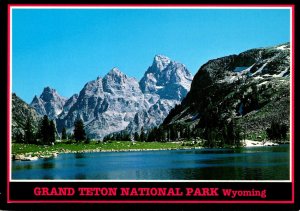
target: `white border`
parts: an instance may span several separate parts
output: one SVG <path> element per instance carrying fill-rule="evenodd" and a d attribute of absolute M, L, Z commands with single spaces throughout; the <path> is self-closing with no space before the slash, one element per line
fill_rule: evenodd
<path fill-rule="evenodd" d="M 292 147 L 294 144 L 292 138 L 292 98 L 292 87 L 294 86 L 292 78 L 294 77 L 293 71 L 293 63 L 294 57 L 292 49 L 294 48 L 292 41 L 293 25 L 292 26 L 293 16 L 292 9 L 293 9 L 291 5 L 285 6 L 256 6 L 247 6 L 243 7 L 239 6 L 203 6 L 174 6 L 157 6 L 112 6 L 111 5 L 105 6 L 98 6 L 96 5 L 92 6 L 76 5 L 72 6 L 14 6 L 10 6 L 10 53 L 10 62 L 9 60 L 10 68 L 10 78 L 9 93 L 10 109 L 9 107 L 10 115 L 10 119 L 9 136 L 10 140 L 9 145 L 9 150 L 8 152 L 10 157 L 9 164 L 9 182 L 138 182 L 136 183 L 143 182 L 185 182 L 189 183 L 194 182 L 219 182 L 223 183 L 238 182 L 247 182 L 254 183 L 252 182 L 271 183 L 280 183 L 285 182 L 287 183 L 292 182 L 292 152 Z M 173 9 L 177 10 L 182 9 L 196 10 L 217 9 L 228 9 L 232 10 L 241 9 L 249 10 L 253 9 L 270 9 L 274 10 L 278 9 L 288 9 L 290 13 L 290 75 L 290 141 L 290 171 L 289 180 L 54 180 L 32 180 L 26 179 L 17 180 L 12 178 L 11 145 L 11 133 L 12 111 L 12 68 L 13 70 L 12 61 L 12 35 L 13 9 L 33 9 L 31 10 L 40 9 L 72 9 L 76 10 L 85 9 L 113 9 L 117 10 L 121 9 L 144 10 L 150 9 L 159 10 L 169 10 Z"/>
<path fill-rule="evenodd" d="M 97 6 L 95 3 L 95 6 L 90 6 L 78 5 L 74 4 L 74 6 L 51 6 L 51 4 L 48 6 L 11 6 L 11 9 L 64 9 L 96 9 L 94 10 L 101 9 L 121 9 L 119 10 L 128 9 L 136 10 L 145 9 L 145 10 L 152 9 L 158 10 L 171 9 L 169 10 L 186 9 L 194 10 L 203 9 L 233 9 L 231 10 L 242 9 L 291 9 L 291 6 L 244 6 L 246 7 L 238 6 L 204 6 L 206 5 L 196 6 L 198 5 L 191 6 L 185 5 L 187 6 L 181 5 L 183 6 L 177 6 L 174 4 L 163 6 L 165 5 L 159 5 L 155 6 L 155 4 L 147 6 L 129 6 L 123 5 L 125 6 L 119 5 L 113 6 L 109 4 L 106 6 Z"/>

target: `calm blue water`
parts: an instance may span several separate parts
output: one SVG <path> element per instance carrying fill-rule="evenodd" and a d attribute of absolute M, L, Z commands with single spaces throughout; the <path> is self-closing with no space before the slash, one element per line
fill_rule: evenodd
<path fill-rule="evenodd" d="M 83 179 L 132 180 L 289 180 L 289 145 L 282 145 L 273 147 L 255 147 L 236 150 L 228 149 L 205 149 L 183 150 L 159 151 L 125 152 L 111 152 L 67 154 L 60 154 L 57 158 L 44 159 L 40 159 L 36 161 L 12 161 L 12 179 L 21 179 Z"/>

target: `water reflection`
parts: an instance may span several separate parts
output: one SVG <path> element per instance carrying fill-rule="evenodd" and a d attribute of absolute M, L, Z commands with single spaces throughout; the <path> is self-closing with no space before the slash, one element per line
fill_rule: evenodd
<path fill-rule="evenodd" d="M 91 153 L 61 154 L 57 157 L 52 159 L 41 159 L 37 161 L 24 162 L 16 161 L 12 161 L 12 179 L 79 179 L 83 180 L 88 179 L 133 180 L 289 180 L 289 146 L 280 146 L 278 147 L 260 147 L 235 150 L 229 149 L 182 150 L 162 151 L 130 152 L 123 152 Z"/>
<path fill-rule="evenodd" d="M 76 153 L 74 154 L 76 159 L 79 159 L 86 158 L 86 157 L 85 153 Z"/>
<path fill-rule="evenodd" d="M 88 163 L 88 159 L 87 161 L 88 155 L 87 157 L 85 153 L 76 153 L 74 154 L 75 156 L 75 166 L 76 168 L 80 168 L 85 167 Z"/>
<path fill-rule="evenodd" d="M 80 168 L 81 167 L 85 167 L 87 165 L 84 163 L 76 163 L 75 166 Z"/>
<path fill-rule="evenodd" d="M 50 161 L 46 162 L 48 161 L 44 162 L 41 164 L 42 169 L 51 169 L 55 168 L 55 162 L 48 162 Z"/>
<path fill-rule="evenodd" d="M 16 170 L 14 171 L 23 170 L 28 170 L 32 169 L 32 164 L 29 162 L 24 165 L 14 165 L 13 167 L 13 171 Z M 15 161 L 18 162 L 24 162 L 22 161 Z"/>

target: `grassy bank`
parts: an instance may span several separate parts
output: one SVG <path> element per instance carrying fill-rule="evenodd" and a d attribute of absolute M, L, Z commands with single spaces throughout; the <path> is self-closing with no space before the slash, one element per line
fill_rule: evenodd
<path fill-rule="evenodd" d="M 142 150 L 156 150 L 163 149 L 161 150 L 168 149 L 180 149 L 189 148 L 191 147 L 184 146 L 180 143 L 168 142 L 164 143 L 160 142 L 137 142 L 133 143 L 128 141 L 115 141 L 111 142 L 100 143 L 96 142 L 92 142 L 88 144 L 82 143 L 74 143 L 70 144 L 64 143 L 57 143 L 52 146 L 40 145 L 28 144 L 12 143 L 12 154 L 16 155 L 21 154 L 29 155 L 34 156 L 39 156 L 43 155 L 44 156 L 55 153 L 89 152 L 112 151 L 119 151 Z"/>

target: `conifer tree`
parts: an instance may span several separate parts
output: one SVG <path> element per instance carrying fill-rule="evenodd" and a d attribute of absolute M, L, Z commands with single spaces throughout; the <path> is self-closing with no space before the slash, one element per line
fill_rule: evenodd
<path fill-rule="evenodd" d="M 281 124 L 277 122 L 273 121 L 272 120 L 270 128 L 267 128 L 266 130 L 268 138 L 272 140 L 276 140 L 285 139 L 287 138 L 287 134 L 288 128 L 285 124 Z"/>
<path fill-rule="evenodd" d="M 64 127 L 62 130 L 62 140 L 66 140 L 67 138 L 66 128 Z"/>
<path fill-rule="evenodd" d="M 136 131 L 134 134 L 134 140 L 136 141 L 140 141 L 140 137 L 138 133 Z"/>
<path fill-rule="evenodd" d="M 34 136 L 32 122 L 32 120 L 29 115 L 26 120 L 24 131 L 25 131 L 24 138 L 25 143 L 33 143 L 34 141 Z"/>
<path fill-rule="evenodd" d="M 74 122 L 74 137 L 77 142 L 82 141 L 84 141 L 86 138 L 86 133 L 85 133 L 83 121 L 80 118 L 78 119 Z"/>
<path fill-rule="evenodd" d="M 44 115 L 41 125 L 40 132 L 41 140 L 43 144 L 49 144 L 50 140 L 49 142 L 50 138 L 49 140 L 50 135 L 49 126 L 49 120 L 47 115 Z"/>
<path fill-rule="evenodd" d="M 146 141 L 146 138 L 143 126 L 141 129 L 140 140 L 142 141 Z"/>
<path fill-rule="evenodd" d="M 55 141 L 55 134 L 56 128 L 53 120 L 52 119 L 49 123 L 49 143 L 54 143 Z"/>

